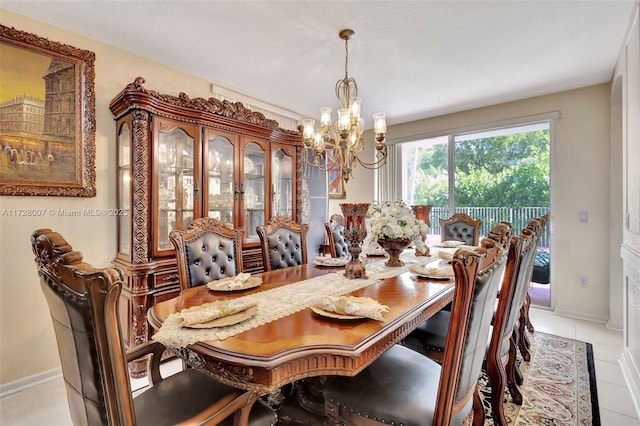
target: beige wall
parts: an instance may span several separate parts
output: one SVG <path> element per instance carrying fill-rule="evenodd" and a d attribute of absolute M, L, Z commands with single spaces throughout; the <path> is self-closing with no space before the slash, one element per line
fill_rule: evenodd
<path fill-rule="evenodd" d="M 551 225 L 553 245 L 552 281 L 556 312 L 604 322 L 609 321 L 609 263 L 608 259 L 610 210 L 609 187 L 611 167 L 620 167 L 620 158 L 610 163 L 610 84 L 595 86 L 478 109 L 389 127 L 387 132 L 388 138 L 403 141 L 416 135 L 424 136 L 445 133 L 476 126 L 489 125 L 528 116 L 558 111 L 561 115 L 556 121 L 551 157 Z M 348 202 L 370 202 L 373 198 L 373 173 L 359 168 L 346 188 Z M 589 224 L 578 223 L 578 211 L 589 211 Z M 588 288 L 582 289 L 577 286 L 579 276 L 588 276 Z M 330 213 L 339 211 L 338 200 L 330 202 Z M 622 311 L 622 299 L 615 306 Z"/>
<path fill-rule="evenodd" d="M 107 266 L 115 256 L 115 220 L 111 218 L 82 217 L 64 218 L 49 215 L 36 218 L 0 216 L 0 385 L 60 366 L 52 325 L 45 300 L 40 289 L 30 244 L 30 236 L 33 230 L 44 227 L 51 228 L 64 235 L 74 248 L 83 252 L 86 261 L 97 266 Z M 210 81 L 205 81 L 114 48 L 9 12 L 2 9 L 2 24 L 83 49 L 92 50 L 96 55 L 95 71 L 96 111 L 96 174 L 97 196 L 92 198 L 46 197 L 0 197 L 0 210 L 25 208 L 72 209 L 115 208 L 115 129 L 113 117 L 108 106 L 114 96 L 138 76 L 145 77 L 148 88 L 175 95 L 182 91 L 193 97 L 209 97 Z"/>
<path fill-rule="evenodd" d="M 608 320 L 608 265 L 602 263 L 602 245 L 607 246 L 609 213 L 608 200 L 609 174 L 609 85 L 600 85 L 583 89 L 390 127 L 388 131 L 389 137 L 398 138 L 558 110 L 561 115 L 557 122 L 552 158 L 552 222 L 555 232 L 553 279 L 558 310 L 603 321 Z M 61 232 L 75 248 L 83 252 L 87 261 L 100 266 L 107 265 L 115 255 L 115 220 L 111 218 L 82 217 L 70 219 L 50 216 L 35 218 L 1 216 L 0 226 L 0 385 L 59 367 L 55 337 L 44 298 L 40 289 L 28 238 L 34 229 L 48 227 Z M 97 196 L 93 198 L 39 197 L 0 197 L 0 209 L 35 208 L 58 209 L 115 208 L 115 172 L 114 123 L 108 105 L 112 98 L 137 76 L 145 77 L 149 88 L 175 95 L 182 91 L 192 96 L 209 97 L 209 81 L 202 80 L 111 47 L 6 11 L 2 9 L 2 24 L 91 51 L 96 52 L 96 154 Z M 373 198 L 373 172 L 358 167 L 347 187 L 347 202 L 370 202 Z M 581 275 L 589 276 L 589 289 L 577 289 L 577 278 Z M 578 224 L 579 210 L 589 210 L 590 224 Z M 338 199 L 330 202 L 330 213 L 339 212 Z"/>

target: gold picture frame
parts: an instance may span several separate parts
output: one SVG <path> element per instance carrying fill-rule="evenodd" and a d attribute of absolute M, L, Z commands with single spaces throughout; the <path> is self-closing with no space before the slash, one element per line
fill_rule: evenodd
<path fill-rule="evenodd" d="M 96 195 L 95 178 L 95 53 L 83 50 L 0 24 L 1 29 L 0 40 L 0 143 L 0 195 L 23 196 L 61 196 L 92 197 Z"/>

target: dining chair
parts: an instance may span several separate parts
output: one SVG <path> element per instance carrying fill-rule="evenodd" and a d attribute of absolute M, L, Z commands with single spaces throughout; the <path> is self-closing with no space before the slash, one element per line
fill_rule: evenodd
<path fill-rule="evenodd" d="M 148 341 L 126 351 L 121 330 L 119 303 L 123 285 L 121 272 L 113 268 L 96 268 L 84 262 L 82 254 L 74 249 L 60 234 L 49 229 L 40 229 L 33 232 L 31 241 L 42 289 L 48 304 L 56 336 L 71 417 L 74 425 L 174 425 L 179 424 L 274 425 L 278 417 L 253 392 L 243 391 L 223 384 L 191 368 L 163 378 L 160 373 L 160 363 L 165 347 L 155 341 Z M 133 397 L 127 365 L 130 361 L 148 357 L 148 376 L 150 386 L 137 396 Z"/>
<path fill-rule="evenodd" d="M 306 235 L 308 231 L 308 224 L 298 224 L 283 216 L 273 216 L 266 225 L 257 227 L 256 229 L 261 242 L 262 252 L 265 269 L 267 271 L 285 268 L 299 265 L 307 263 L 306 242 Z"/>
<path fill-rule="evenodd" d="M 522 395 L 519 390 L 515 378 L 517 344 L 514 339 L 514 332 L 529 284 L 522 277 L 532 254 L 531 247 L 535 236 L 526 229 L 521 235 L 512 237 L 507 265 L 502 285 L 499 294 L 493 321 L 493 329 L 487 352 L 484 366 L 489 382 L 491 391 L 490 402 L 494 424 L 502 426 L 507 425 L 504 409 L 504 400 L 505 390 L 508 388 L 513 400 L 517 404 L 522 404 Z M 484 425 L 484 416 L 476 424 Z"/>
<path fill-rule="evenodd" d="M 511 229 L 505 225 L 501 225 L 497 234 L 483 239 L 481 246 L 474 249 L 463 248 L 456 251 L 452 263 L 456 281 L 442 364 L 402 345 L 396 345 L 387 350 L 375 361 L 354 377 L 334 377 L 324 390 L 325 402 L 325 413 L 334 424 L 345 421 L 349 424 L 365 425 L 369 424 L 438 425 L 461 424 L 474 418 L 473 408 L 479 405 L 477 382 L 485 355 L 494 306 L 511 239 Z"/>
<path fill-rule="evenodd" d="M 232 229 L 229 225 L 214 218 L 205 217 L 194 220 L 185 230 L 174 230 L 170 232 L 169 237 L 176 251 L 177 267 L 181 291 L 206 284 L 211 281 L 235 276 L 242 271 L 242 243 L 244 232 L 243 228 Z"/>
<path fill-rule="evenodd" d="M 530 324 L 528 311 L 530 304 L 530 297 L 528 291 L 524 296 L 524 300 L 520 310 L 519 320 L 515 332 L 515 336 L 519 351 L 524 361 L 530 362 L 530 342 L 526 332 L 528 321 Z M 534 252 L 523 274 L 523 278 L 529 286 L 532 278 L 536 252 L 546 224 L 546 217 L 542 216 L 530 220 L 527 224 L 525 228 L 531 232 L 534 236 L 533 248 Z M 516 378 L 521 385 L 522 376 L 516 367 Z"/>
<path fill-rule="evenodd" d="M 545 232 L 548 221 L 548 214 L 544 214 L 537 218 L 541 225 L 540 234 L 536 251 L 536 257 L 534 260 L 534 264 L 532 272 L 532 276 L 531 280 L 533 281 L 536 274 L 535 268 L 538 257 L 537 257 L 540 253 L 538 250 L 540 245 L 540 241 Z M 525 324 L 527 329 L 531 334 L 535 331 L 533 325 L 530 320 L 529 313 L 529 308 L 531 303 L 531 299 L 529 294 L 527 293 L 525 304 L 524 312 L 525 318 Z M 545 275 L 547 283 L 549 283 L 550 277 L 550 266 L 549 268 L 550 260 L 550 256 L 547 251 L 543 256 L 543 263 L 546 262 L 546 268 Z M 544 279 L 539 281 L 545 281 Z"/>
<path fill-rule="evenodd" d="M 479 241 L 480 228 L 482 221 L 480 220 L 476 220 L 464 213 L 456 213 L 447 219 L 439 219 L 439 223 L 441 228 L 441 242 L 452 240 L 464 242 L 467 245 L 477 246 Z"/>
<path fill-rule="evenodd" d="M 329 222 L 325 223 L 325 227 L 331 256 L 335 258 L 340 257 L 349 257 L 349 245 L 346 240 L 344 235 L 345 223 L 344 217 L 339 214 L 333 214 L 330 219 Z"/>
<path fill-rule="evenodd" d="M 509 256 L 492 323 L 493 328 L 486 355 L 484 366 L 489 382 L 491 393 L 490 399 L 491 413 L 494 424 L 501 426 L 507 425 L 504 408 L 505 391 L 508 390 L 514 403 L 518 405 L 522 405 L 523 397 L 518 387 L 521 382 L 522 376 L 516 362 L 518 346 L 518 339 L 517 328 L 521 320 L 521 312 L 525 302 L 529 286 L 529 273 L 536 251 L 536 242 L 538 235 L 529 225 L 519 236 L 513 236 L 509 251 Z M 479 418 L 475 419 L 475 425 L 484 425 L 484 411 L 479 411 Z"/>

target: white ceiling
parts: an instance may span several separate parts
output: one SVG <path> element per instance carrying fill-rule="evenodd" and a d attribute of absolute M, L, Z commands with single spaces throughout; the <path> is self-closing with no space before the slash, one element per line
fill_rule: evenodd
<path fill-rule="evenodd" d="M 28 1 L 2 0 L 1 7 L 134 53 L 305 115 L 317 118 L 321 106 L 338 107 L 334 94 L 335 81 L 344 76 L 344 42 L 338 38 L 339 29 L 352 28 L 356 33 L 349 43 L 349 75 L 357 80 L 367 127 L 372 125 L 371 114 L 381 111 L 387 113 L 389 123 L 393 124 L 606 82 L 611 78 L 634 4 L 634 0 L 559 1 L 515 0 L 437 1 L 138 1 Z"/>

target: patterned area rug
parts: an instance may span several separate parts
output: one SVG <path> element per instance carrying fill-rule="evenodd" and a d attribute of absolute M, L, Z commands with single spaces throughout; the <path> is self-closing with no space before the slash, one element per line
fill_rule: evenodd
<path fill-rule="evenodd" d="M 529 334 L 531 342 L 531 361 L 527 363 L 518 358 L 524 381 L 520 389 L 523 395 L 523 406 L 514 405 L 507 390 L 505 398 L 505 409 L 508 425 L 600 425 L 600 420 L 596 387 L 595 371 L 591 344 L 535 331 L 533 335 Z M 485 411 L 487 415 L 485 426 L 495 425 L 490 415 L 491 411 L 489 400 L 490 394 L 487 377 L 483 374 L 479 383 L 481 393 L 484 397 Z"/>

